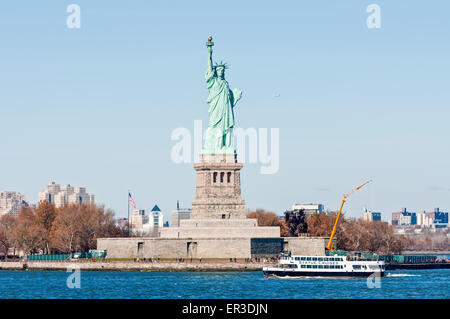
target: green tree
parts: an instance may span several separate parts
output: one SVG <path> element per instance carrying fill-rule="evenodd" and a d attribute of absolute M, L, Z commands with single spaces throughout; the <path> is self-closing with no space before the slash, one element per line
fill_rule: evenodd
<path fill-rule="evenodd" d="M 287 211 L 286 213 L 285 211 L 284 221 L 285 229 L 284 233 L 290 237 L 297 237 L 301 234 L 309 232 L 308 231 L 308 226 L 305 217 L 304 211 Z"/>

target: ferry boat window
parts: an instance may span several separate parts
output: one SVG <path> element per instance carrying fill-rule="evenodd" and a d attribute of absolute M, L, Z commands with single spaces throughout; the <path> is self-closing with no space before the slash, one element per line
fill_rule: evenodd
<path fill-rule="evenodd" d="M 318 268 L 323 269 L 325 267 L 323 265 L 319 265 Z"/>
<path fill-rule="evenodd" d="M 306 260 L 306 257 L 301 257 L 301 260 L 304 261 Z"/>
<path fill-rule="evenodd" d="M 295 257 L 295 260 L 298 261 L 300 260 L 300 257 Z"/>
<path fill-rule="evenodd" d="M 307 268 L 312 268 L 312 265 L 307 265 Z"/>
<path fill-rule="evenodd" d="M 323 261 L 323 259 L 324 258 L 320 257 L 319 256 L 318 261 Z"/>
<path fill-rule="evenodd" d="M 313 268 L 318 268 L 318 266 L 317 265 L 313 265 Z"/>
<path fill-rule="evenodd" d="M 317 261 L 317 257 L 313 257 L 312 260 L 313 261 Z"/>
<path fill-rule="evenodd" d="M 306 268 L 306 265 L 302 264 L 301 267 L 302 268 Z"/>
<path fill-rule="evenodd" d="M 324 267 L 325 269 L 329 269 L 331 267 L 329 265 L 325 265 Z"/>
<path fill-rule="evenodd" d="M 353 269 L 361 269 L 361 265 L 353 265 Z"/>
<path fill-rule="evenodd" d="M 311 257 L 307 257 L 306 259 L 307 261 L 311 261 Z"/>

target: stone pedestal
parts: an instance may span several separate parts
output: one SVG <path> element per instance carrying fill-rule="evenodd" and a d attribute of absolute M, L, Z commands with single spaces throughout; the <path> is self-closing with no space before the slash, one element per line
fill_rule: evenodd
<path fill-rule="evenodd" d="M 240 170 L 244 164 L 238 163 L 236 154 L 200 154 L 200 163 L 195 163 L 194 167 L 197 172 L 196 194 L 192 204 L 190 219 L 180 221 L 179 227 L 168 227 L 160 229 L 158 236 L 162 238 L 184 239 L 189 238 L 214 238 L 219 239 L 230 238 L 280 238 L 280 227 L 259 227 L 256 219 L 246 218 L 245 203 L 241 195 Z"/>
<path fill-rule="evenodd" d="M 241 195 L 240 170 L 244 164 L 238 163 L 236 154 L 201 154 L 199 163 L 194 163 L 194 168 L 197 172 L 196 193 L 195 197 L 192 203 L 191 219 L 241 219 L 246 218 L 245 203 Z"/>
<path fill-rule="evenodd" d="M 158 237 L 165 238 L 247 238 L 280 238 L 280 227 L 266 226 L 257 226 L 257 219 L 238 219 L 234 218 L 228 219 L 210 219 L 193 219 L 180 221 L 180 227 L 169 227 L 159 228 Z"/>

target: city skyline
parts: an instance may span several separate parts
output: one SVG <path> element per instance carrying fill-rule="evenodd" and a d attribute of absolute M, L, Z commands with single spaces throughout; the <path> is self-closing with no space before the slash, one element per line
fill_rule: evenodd
<path fill-rule="evenodd" d="M 62 186 L 54 182 L 47 184 L 46 189 L 38 193 L 40 198 L 36 203 L 25 201 L 25 195 L 15 191 L 2 191 L 1 195 L 14 194 L 21 197 L 26 203 L 26 205 L 30 204 L 36 206 L 43 200 L 48 200 L 49 188 L 59 188 L 54 194 L 60 196 L 55 206 L 60 207 L 66 200 L 68 204 L 73 204 L 78 200 L 74 197 L 68 197 L 63 199 L 61 195 L 67 191 L 67 189 L 72 190 L 71 194 L 75 194 L 81 190 L 83 196 L 88 196 L 83 200 L 88 201 L 87 204 L 96 204 L 94 201 L 94 195 L 85 193 L 86 189 L 85 187 L 75 187 L 68 184 Z M 311 214 L 311 212 L 320 213 L 326 213 L 334 211 L 332 209 L 325 209 L 324 204 L 310 203 L 294 203 L 291 209 L 304 209 L 305 213 Z M 400 214 L 402 213 L 397 211 L 385 212 L 379 212 L 371 211 L 364 207 L 361 216 L 351 216 L 367 220 L 373 220 L 365 215 L 368 214 L 377 214 L 378 218 L 389 223 L 394 220 L 396 214 Z M 184 212 L 187 209 L 191 210 L 191 207 L 187 208 L 179 208 L 181 203 L 177 200 L 176 208 L 170 212 L 163 214 L 165 223 L 173 220 L 173 213 L 180 211 Z M 432 214 L 437 211 L 442 212 L 440 208 L 433 207 L 433 212 L 427 210 L 432 208 L 421 208 L 418 212 L 407 212 L 414 214 Z M 150 208 L 146 207 L 136 206 L 133 211 L 146 211 Z M 281 212 L 274 212 L 282 217 L 285 211 L 289 211 L 289 208 Z M 125 219 L 129 216 L 116 216 L 117 219 Z M 401 207 L 401 211 L 407 213 L 406 208 Z M 13 214 L 17 216 L 19 212 L 16 208 L 16 213 Z M 152 208 L 159 207 L 156 203 Z M 108 208 L 105 204 L 101 203 L 100 205 L 104 205 Z M 127 201 L 130 202 L 129 196 Z M 54 202 L 54 200 L 50 200 L 50 202 Z M 49 191 L 53 194 L 54 191 Z M 443 213 L 448 214 L 448 211 Z M 134 207 L 128 207 L 131 209 Z M 250 211 L 252 209 L 246 209 Z"/>
<path fill-rule="evenodd" d="M 232 3 L 226 8 L 216 4 L 149 4 L 141 0 L 126 8 L 107 2 L 77 1 L 81 8 L 81 29 L 67 29 L 67 2 L 56 5 L 29 3 L 19 8 L 21 2 L 0 4 L 0 35 L 4 42 L 0 63 L 4 76 L 0 80 L 0 135 L 5 136 L 0 164 L 3 168 L 0 189 L 22 193 L 32 203 L 37 203 L 39 191 L 50 182 L 85 186 L 96 198 L 96 202 L 114 210 L 118 218 L 127 216 L 127 196 L 129 188 L 139 208 L 149 209 L 157 203 L 168 220 L 179 199 L 183 207 L 190 207 L 194 196 L 195 172 L 192 163 L 176 164 L 171 161 L 171 132 L 180 126 L 193 131 L 194 120 L 207 120 L 206 88 L 204 82 L 206 59 L 204 44 L 209 35 L 214 35 L 217 58 L 229 62 L 230 86 L 242 88 L 244 95 L 236 108 L 238 128 L 280 128 L 280 166 L 277 174 L 260 175 L 260 164 L 245 163 L 241 173 L 243 197 L 249 209 L 263 208 L 281 214 L 295 203 L 321 203 L 329 210 L 337 210 L 343 195 L 370 177 L 375 181 L 345 203 L 344 209 L 350 217 L 362 217 L 363 207 L 382 213 L 383 221 L 402 206 L 418 212 L 439 207 L 448 212 L 450 205 L 450 172 L 447 123 L 449 94 L 447 88 L 450 65 L 446 38 L 450 25 L 446 18 L 449 6 L 445 1 L 433 6 L 415 2 L 405 5 L 380 1 L 382 24 L 380 29 L 368 29 L 365 24 L 367 3 L 353 1 L 325 6 L 288 2 L 283 5 L 262 2 L 256 7 L 246 3 Z M 203 18 L 219 11 L 236 19 L 234 24 L 206 23 Z M 168 95 L 177 101 L 168 103 Z"/>

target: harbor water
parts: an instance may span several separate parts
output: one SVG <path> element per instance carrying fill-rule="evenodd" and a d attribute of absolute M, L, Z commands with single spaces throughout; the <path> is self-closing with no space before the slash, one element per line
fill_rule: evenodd
<path fill-rule="evenodd" d="M 386 272 L 386 277 L 372 279 L 370 284 L 367 279 L 341 279 L 319 278 L 285 279 L 265 278 L 262 272 L 132 272 L 86 271 L 79 272 L 79 288 L 72 284 L 78 281 L 68 277 L 74 274 L 62 271 L 0 271 L 0 298 L 50 299 L 59 298 L 93 298 L 98 299 L 121 298 L 167 298 L 176 299 L 180 298 L 249 299 L 257 298 L 268 299 L 313 299 L 356 298 L 360 299 L 375 298 L 391 298 L 408 299 L 417 298 L 446 299 L 450 298 L 450 269 L 438 269 L 434 270 L 399 270 Z"/>

